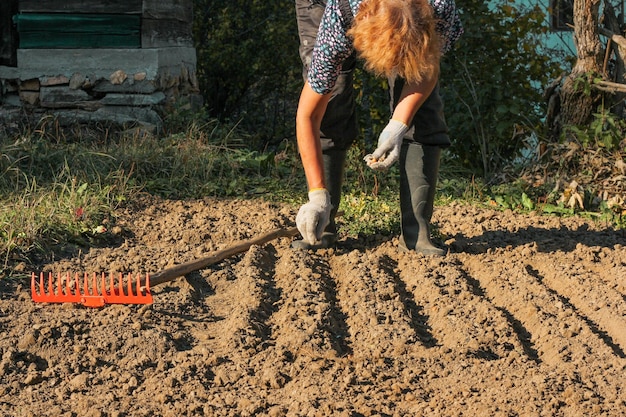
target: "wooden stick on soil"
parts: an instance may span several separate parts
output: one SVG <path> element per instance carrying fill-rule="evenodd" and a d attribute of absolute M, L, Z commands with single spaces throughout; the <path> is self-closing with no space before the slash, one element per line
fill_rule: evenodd
<path fill-rule="evenodd" d="M 247 251 L 252 245 L 261 245 L 278 238 L 283 237 L 293 237 L 299 233 L 297 227 L 286 229 L 282 228 L 267 233 L 258 237 L 241 242 L 222 250 L 215 252 L 209 256 L 178 265 L 161 271 L 150 276 L 150 286 L 154 287 L 190 273 L 207 267 L 236 254 Z M 140 285 L 145 286 L 145 278 Z"/>

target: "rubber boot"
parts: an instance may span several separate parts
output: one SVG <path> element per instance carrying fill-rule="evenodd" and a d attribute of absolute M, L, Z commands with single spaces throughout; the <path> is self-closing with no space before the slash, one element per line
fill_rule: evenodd
<path fill-rule="evenodd" d="M 320 249 L 334 247 L 337 239 L 336 237 L 337 229 L 335 218 L 340 204 L 342 189 L 346 156 L 347 151 L 343 150 L 328 149 L 330 150 L 324 150 L 322 155 L 325 183 L 330 195 L 332 207 L 330 215 L 330 222 L 323 234 L 321 240 L 318 244 L 311 244 L 303 240 L 296 240 L 292 242 L 292 248 L 297 249 Z"/>
<path fill-rule="evenodd" d="M 402 144 L 400 156 L 400 197 L 401 219 L 401 233 L 399 245 L 399 250 L 404 252 L 413 251 L 427 255 L 444 256 L 447 251 L 434 245 L 431 240 L 430 233 L 430 221 L 432 216 L 441 152 L 441 148 L 437 146 L 424 146 L 418 143 L 413 142 Z"/>

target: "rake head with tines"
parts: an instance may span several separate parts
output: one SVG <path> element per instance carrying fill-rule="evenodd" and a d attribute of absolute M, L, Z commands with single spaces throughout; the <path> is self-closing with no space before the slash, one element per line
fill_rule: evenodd
<path fill-rule="evenodd" d="M 90 278 L 86 272 L 81 279 L 77 273 L 73 279 L 69 273 L 63 275 L 59 273 L 55 281 L 52 273 L 48 273 L 47 281 L 42 271 L 38 280 L 34 272 L 31 278 L 31 294 L 34 302 L 58 303 L 80 303 L 87 307 L 101 307 L 107 304 L 151 304 L 153 300 L 150 290 L 150 282 L 148 274 L 142 283 L 141 276 L 137 274 L 134 287 L 132 274 L 128 274 L 125 286 L 123 277 L 120 273 L 117 283 L 112 272 L 107 278 L 105 273 L 98 277 L 95 272 Z"/>

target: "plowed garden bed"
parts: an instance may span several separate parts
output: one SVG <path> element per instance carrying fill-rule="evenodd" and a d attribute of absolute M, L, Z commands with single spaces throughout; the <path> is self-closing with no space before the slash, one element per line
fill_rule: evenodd
<path fill-rule="evenodd" d="M 452 250 L 444 259 L 397 253 L 397 238 L 344 239 L 337 249 L 314 252 L 293 251 L 288 238 L 281 238 L 153 289 L 153 305 L 112 305 L 96 309 L 67 304 L 36 304 L 31 301 L 28 279 L 9 278 L 0 280 L 0 416 L 354 416 L 623 416 L 626 410 L 626 233 L 579 217 L 561 218 L 489 210 L 468 205 L 454 204 L 436 208 L 434 220 Z M 282 226 L 292 226 L 296 209 L 258 201 L 213 200 L 173 201 L 144 197 L 118 216 L 121 231 L 117 244 L 64 256 L 43 266 L 50 271 L 126 271 L 155 272 L 202 256 Z"/>

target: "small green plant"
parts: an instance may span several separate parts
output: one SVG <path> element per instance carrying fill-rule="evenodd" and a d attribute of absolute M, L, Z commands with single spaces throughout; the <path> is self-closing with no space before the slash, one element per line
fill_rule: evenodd
<path fill-rule="evenodd" d="M 362 193 L 348 193 L 343 199 L 340 208 L 344 213 L 341 221 L 344 225 L 341 231 L 352 236 L 357 236 L 367 234 L 375 234 L 390 235 L 398 233 L 400 228 L 399 221 L 400 220 L 399 201 L 397 195 L 393 195 L 387 194 L 379 196 L 375 196 Z"/>
<path fill-rule="evenodd" d="M 594 147 L 600 147 L 610 152 L 618 150 L 626 132 L 626 121 L 607 111 L 602 111 L 594 114 L 593 119 L 589 126 L 582 127 L 572 126 L 565 126 L 562 138 L 575 139 L 585 148 Z"/>
<path fill-rule="evenodd" d="M 574 89 L 583 93 L 587 97 L 591 96 L 592 90 L 592 83 L 595 78 L 596 80 L 596 75 L 592 72 L 589 72 L 578 75 L 574 80 Z"/>
<path fill-rule="evenodd" d="M 113 224 L 113 212 L 123 197 L 114 192 L 115 183 L 101 187 L 84 183 L 77 183 L 75 179 L 65 178 L 65 183 L 59 177 L 56 182 L 46 185 L 39 185 L 34 179 L 26 189 L 15 190 L 6 194 L 0 211 L 0 235 L 2 243 L 0 250 L 4 255 L 4 265 L 5 269 L 12 255 L 17 260 L 33 251 L 45 251 L 53 244 L 73 243 L 82 245 L 106 240 L 110 235 L 106 232 Z M 122 194 L 129 194 L 128 190 L 121 190 Z"/>
<path fill-rule="evenodd" d="M 344 224 L 342 231 L 352 236 L 357 236 L 365 234 L 376 234 L 389 235 L 399 233 L 399 173 L 397 164 L 385 172 L 376 172 L 368 168 L 363 160 L 366 150 L 364 143 L 358 143 L 349 150 L 347 158 L 343 198 L 339 209 L 345 213 L 340 221 Z"/>

